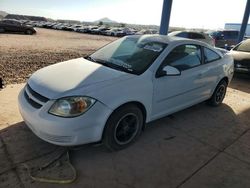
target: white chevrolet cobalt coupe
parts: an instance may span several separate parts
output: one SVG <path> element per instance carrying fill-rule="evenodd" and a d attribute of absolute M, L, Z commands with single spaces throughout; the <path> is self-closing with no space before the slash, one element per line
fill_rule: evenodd
<path fill-rule="evenodd" d="M 113 150 L 123 149 L 135 141 L 141 133 L 146 123 L 178 111 L 204 101 L 208 101 L 211 105 L 216 106 L 221 104 L 224 98 L 227 87 L 233 76 L 234 68 L 232 56 L 220 51 L 205 43 L 193 40 L 159 35 L 136 35 L 121 38 L 109 44 L 87 57 L 75 59 L 53 65 L 40 69 L 31 76 L 26 86 L 19 94 L 19 106 L 20 112 L 26 124 L 37 136 L 46 141 L 57 145 L 70 146 L 102 141 L 107 147 Z"/>

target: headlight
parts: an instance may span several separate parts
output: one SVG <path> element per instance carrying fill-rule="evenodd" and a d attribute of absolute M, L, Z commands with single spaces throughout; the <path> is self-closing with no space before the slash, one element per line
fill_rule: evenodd
<path fill-rule="evenodd" d="M 58 99 L 52 106 L 49 111 L 49 113 L 57 116 L 66 117 L 73 117 L 78 116 L 82 114 L 88 110 L 95 102 L 96 100 L 89 97 L 84 97 L 79 96 L 75 97 L 69 97 Z"/>

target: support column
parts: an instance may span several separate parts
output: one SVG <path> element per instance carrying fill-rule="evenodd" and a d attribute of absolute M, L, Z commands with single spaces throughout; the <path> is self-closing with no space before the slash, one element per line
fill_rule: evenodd
<path fill-rule="evenodd" d="M 250 12 L 250 0 L 247 0 L 245 11 L 243 19 L 241 26 L 239 37 L 238 42 L 241 42 L 243 40 L 246 30 L 248 23 Z"/>
<path fill-rule="evenodd" d="M 158 32 L 162 35 L 166 35 L 168 34 L 169 24 L 171 13 L 172 5 L 172 1 L 174 0 L 164 0 L 163 5 L 162 12 L 161 23 L 160 28 L 160 32 Z M 250 0 L 247 0 L 249 1 L 250 1 Z"/>

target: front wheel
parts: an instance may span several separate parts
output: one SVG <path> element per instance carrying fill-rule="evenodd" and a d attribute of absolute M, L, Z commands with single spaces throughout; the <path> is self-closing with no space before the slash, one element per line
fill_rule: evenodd
<path fill-rule="evenodd" d="M 141 111 L 137 106 L 133 105 L 127 105 L 121 108 L 120 108 L 113 113 L 110 117 L 106 124 L 105 130 L 104 133 L 103 142 L 107 148 L 114 151 L 115 150 L 120 150 L 125 148 L 131 144 L 137 139 L 140 134 L 142 130 L 143 124 L 143 115 Z"/>
<path fill-rule="evenodd" d="M 212 96 L 208 101 L 208 104 L 212 106 L 219 106 L 222 102 L 226 94 L 227 86 L 228 85 L 226 81 L 224 80 L 222 80 L 217 86 Z"/>
<path fill-rule="evenodd" d="M 30 35 L 34 34 L 33 33 L 33 31 L 29 29 L 25 31 L 25 34 Z"/>
<path fill-rule="evenodd" d="M 5 31 L 5 29 L 4 28 L 0 28 L 0 33 L 4 33 Z"/>

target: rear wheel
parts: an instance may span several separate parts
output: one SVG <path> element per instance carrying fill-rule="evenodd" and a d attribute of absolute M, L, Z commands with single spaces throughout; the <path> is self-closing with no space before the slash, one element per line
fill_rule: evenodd
<path fill-rule="evenodd" d="M 120 108 L 113 113 L 110 117 L 106 124 L 105 130 L 104 133 L 103 142 L 107 148 L 114 151 L 115 150 L 120 150 L 125 148 L 131 144 L 137 139 L 140 134 L 142 130 L 143 124 L 143 115 L 141 111 L 137 106 L 133 105 L 127 105 L 121 108 Z"/>
<path fill-rule="evenodd" d="M 228 85 L 226 81 L 224 80 L 222 80 L 217 86 L 212 96 L 208 101 L 209 105 L 214 106 L 219 106 L 222 102 L 226 94 L 227 86 Z"/>

